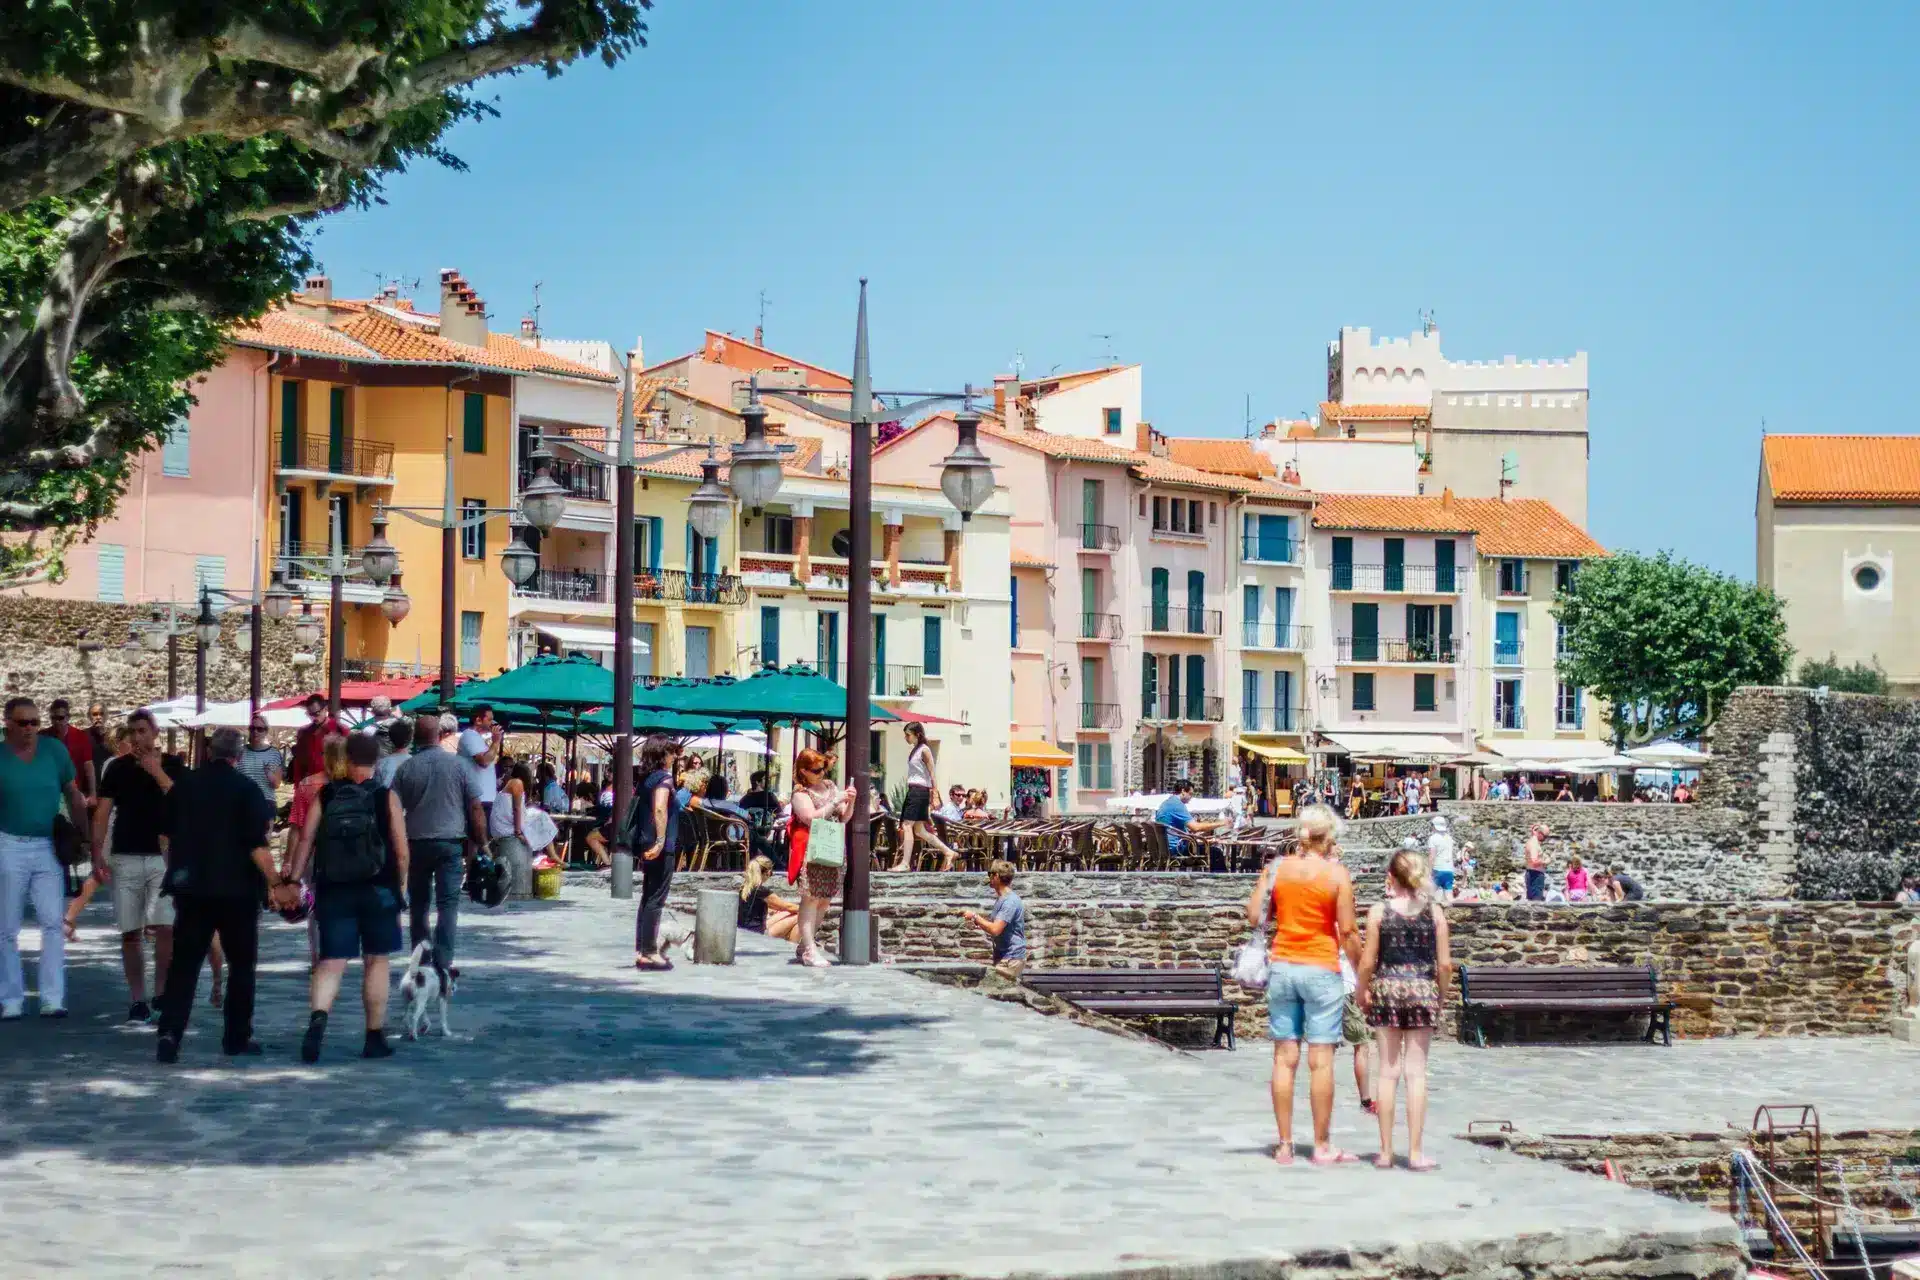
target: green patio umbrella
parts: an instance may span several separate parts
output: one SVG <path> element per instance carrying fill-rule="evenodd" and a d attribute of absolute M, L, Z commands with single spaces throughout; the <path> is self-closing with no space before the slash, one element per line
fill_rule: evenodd
<path fill-rule="evenodd" d="M 584 657 L 543 655 L 488 680 L 472 682 L 456 690 L 454 701 L 470 705 L 510 703 L 523 704 L 537 708 L 583 710 L 613 703 L 615 695 L 612 672 L 598 662 Z"/>
<path fill-rule="evenodd" d="M 757 721 L 692 715 L 636 708 L 633 719 L 635 735 L 658 733 L 670 736 L 700 736 L 757 727 Z M 582 731 L 611 732 L 613 720 L 612 707 L 601 707 L 581 716 L 579 722 Z"/>
<path fill-rule="evenodd" d="M 781 669 L 764 669 L 744 678 L 721 677 L 709 680 L 662 680 L 650 688 L 636 689 L 636 719 L 642 707 L 694 716 L 759 721 L 843 721 L 846 717 L 849 690 L 810 668 L 796 665 Z M 870 717 L 876 721 L 895 721 L 899 717 L 870 703 Z"/>

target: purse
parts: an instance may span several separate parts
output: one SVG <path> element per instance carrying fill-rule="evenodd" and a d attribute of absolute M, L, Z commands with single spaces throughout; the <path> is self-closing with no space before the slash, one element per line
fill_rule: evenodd
<path fill-rule="evenodd" d="M 65 814 L 55 813 L 52 829 L 52 843 L 55 856 L 60 864 L 67 867 L 77 867 L 89 862 L 91 855 L 81 838 L 80 831 Z"/>
<path fill-rule="evenodd" d="M 829 868 L 842 868 L 845 864 L 845 824 L 839 821 L 815 818 L 809 826 L 805 860 L 805 866 L 817 866 Z"/>

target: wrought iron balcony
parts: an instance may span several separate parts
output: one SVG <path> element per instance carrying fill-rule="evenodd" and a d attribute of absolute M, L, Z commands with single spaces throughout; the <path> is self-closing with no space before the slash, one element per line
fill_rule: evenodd
<path fill-rule="evenodd" d="M 1387 594 L 1457 594 L 1461 589 L 1461 576 L 1453 564 L 1414 565 L 1359 564 L 1336 562 L 1331 566 L 1331 590 Z"/>
<path fill-rule="evenodd" d="M 639 601 L 660 601 L 707 605 L 736 606 L 746 603 L 746 589 L 737 575 L 714 573 L 688 573 L 682 570 L 664 569 L 639 572 L 635 576 L 635 598 Z"/>
<path fill-rule="evenodd" d="M 551 476 L 571 497 L 593 501 L 611 501 L 613 493 L 606 465 L 582 460 L 556 461 L 551 466 Z M 523 459 L 519 467 L 519 487 L 522 491 L 533 481 L 535 470 L 530 461 Z"/>
<path fill-rule="evenodd" d="M 1247 623 L 1244 628 L 1242 648 L 1294 651 L 1305 651 L 1311 644 L 1311 629 L 1303 626 L 1285 625 L 1269 623 Z"/>
<path fill-rule="evenodd" d="M 1145 609 L 1145 629 L 1147 633 L 1216 637 L 1221 636 L 1223 621 L 1222 611 L 1166 604 L 1153 604 Z"/>
<path fill-rule="evenodd" d="M 331 577 L 333 548 L 330 543 L 282 543 L 277 545 L 275 552 L 276 561 L 285 563 L 289 582 Z M 364 546 L 348 546 L 340 548 L 342 578 L 365 580 L 362 558 Z"/>
<path fill-rule="evenodd" d="M 1114 614 L 1094 613 L 1082 613 L 1079 638 L 1085 640 L 1114 641 L 1123 639 L 1120 616 Z"/>
<path fill-rule="evenodd" d="M 920 695 L 925 677 L 924 668 L 917 665 L 891 664 L 874 664 L 871 668 L 872 696 L 876 698 L 912 698 Z M 846 662 L 841 661 L 829 664 L 816 662 L 806 664 L 835 682 L 844 686 L 847 678 Z"/>
<path fill-rule="evenodd" d="M 543 567 L 537 571 L 533 579 L 515 591 L 521 596 L 577 603 L 606 603 L 610 600 L 611 579 L 602 573 L 583 570 Z"/>
<path fill-rule="evenodd" d="M 1453 664 L 1457 662 L 1457 641 L 1453 638 L 1421 637 L 1410 640 L 1390 639 L 1362 636 L 1337 638 L 1337 660 L 1344 664 Z"/>
<path fill-rule="evenodd" d="M 1081 528 L 1080 549 L 1091 551 L 1114 551 L 1120 547 L 1120 531 L 1116 526 L 1094 523 L 1082 523 Z"/>
<path fill-rule="evenodd" d="M 1223 697 L 1199 693 L 1183 693 L 1177 697 L 1164 692 L 1155 699 L 1147 701 L 1143 706 L 1143 719 L 1182 722 L 1219 722 L 1224 720 L 1225 706 Z"/>
<path fill-rule="evenodd" d="M 1302 733 L 1305 723 L 1305 709 L 1301 707 L 1277 707 L 1243 706 L 1240 713 L 1240 727 L 1242 732 L 1271 733 Z"/>
<path fill-rule="evenodd" d="M 1115 729 L 1121 726 L 1122 707 L 1119 703 L 1084 702 L 1080 703 L 1080 729 Z"/>
<path fill-rule="evenodd" d="M 1303 545 L 1300 540 L 1255 534 L 1242 534 L 1242 562 L 1298 565 Z"/>
<path fill-rule="evenodd" d="M 394 445 L 385 442 L 345 439 L 336 440 L 322 434 L 278 432 L 274 434 L 271 447 L 278 471 L 389 482 L 393 480 Z"/>

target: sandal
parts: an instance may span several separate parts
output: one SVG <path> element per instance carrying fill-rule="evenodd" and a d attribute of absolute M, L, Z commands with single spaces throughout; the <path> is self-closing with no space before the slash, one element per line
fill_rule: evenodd
<path fill-rule="evenodd" d="M 1410 1172 L 1423 1173 L 1437 1171 L 1440 1167 L 1438 1162 L 1429 1158 L 1422 1157 L 1418 1159 L 1409 1159 L 1406 1167 Z"/>
<path fill-rule="evenodd" d="M 65 941 L 70 943 L 77 941 L 78 933 L 76 923 L 70 920 L 64 920 L 63 925 Z"/>
<path fill-rule="evenodd" d="M 1350 1152 L 1335 1148 L 1329 1150 L 1324 1156 L 1316 1151 L 1310 1161 L 1316 1166 L 1325 1167 L 1348 1163 L 1358 1163 L 1359 1157 Z"/>
<path fill-rule="evenodd" d="M 1387 1153 L 1382 1153 L 1373 1158 L 1370 1162 L 1376 1169 L 1385 1170 L 1391 1170 L 1394 1166 L 1393 1157 Z"/>
<path fill-rule="evenodd" d="M 1282 1166 L 1291 1166 L 1295 1161 L 1295 1154 L 1291 1144 L 1282 1143 L 1276 1145 L 1272 1155 L 1273 1162 Z"/>

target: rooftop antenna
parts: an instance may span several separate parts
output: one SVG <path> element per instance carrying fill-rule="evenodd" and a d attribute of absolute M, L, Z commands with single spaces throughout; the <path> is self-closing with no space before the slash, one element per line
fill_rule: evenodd
<path fill-rule="evenodd" d="M 541 293 L 543 286 L 543 281 L 535 280 L 532 289 L 532 313 L 536 338 L 542 333 L 541 320 L 542 305 L 541 300 Z"/>
<path fill-rule="evenodd" d="M 1104 341 L 1107 353 L 1106 364 L 1110 367 L 1116 363 L 1112 342 L 1113 335 L 1109 333 L 1097 333 L 1090 336 Z"/>
<path fill-rule="evenodd" d="M 1508 450 L 1501 457 L 1501 474 L 1499 482 L 1500 500 L 1505 501 L 1511 487 L 1517 482 L 1518 468 L 1517 454 L 1512 450 Z"/>
<path fill-rule="evenodd" d="M 1436 314 L 1431 308 L 1421 308 L 1420 313 L 1420 318 L 1423 336 L 1430 336 L 1434 333 L 1437 321 Z"/>
<path fill-rule="evenodd" d="M 1251 406 L 1251 397 L 1249 391 L 1245 396 L 1245 406 L 1243 412 L 1243 438 L 1251 438 L 1253 433 L 1252 429 Z"/>
<path fill-rule="evenodd" d="M 758 298 L 759 306 L 758 321 L 754 335 L 754 342 L 756 346 L 764 346 L 764 335 L 765 321 L 769 300 L 766 290 L 764 288 L 759 291 Z"/>
<path fill-rule="evenodd" d="M 1024 376 L 1025 363 L 1024 352 L 1020 350 L 1015 351 L 1011 365 L 1016 381 L 1022 380 Z"/>

